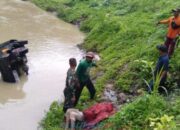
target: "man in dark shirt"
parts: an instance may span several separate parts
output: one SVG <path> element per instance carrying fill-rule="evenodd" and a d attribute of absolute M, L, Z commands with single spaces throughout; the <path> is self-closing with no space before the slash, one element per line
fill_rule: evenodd
<path fill-rule="evenodd" d="M 156 67 L 154 73 L 154 80 L 156 80 L 158 77 L 159 75 L 160 81 L 159 86 L 164 86 L 167 78 L 167 74 L 169 66 L 169 58 L 167 53 L 168 51 L 167 47 L 164 45 L 158 45 L 157 48 L 159 51 L 160 56 L 156 65 Z M 153 89 L 154 83 L 155 81 L 151 81 L 150 86 L 150 91 L 149 89 L 150 93 Z"/>

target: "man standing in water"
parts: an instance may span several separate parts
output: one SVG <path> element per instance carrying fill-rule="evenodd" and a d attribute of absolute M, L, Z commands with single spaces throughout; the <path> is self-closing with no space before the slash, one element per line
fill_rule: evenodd
<path fill-rule="evenodd" d="M 180 33 L 180 18 L 179 13 L 180 15 L 180 9 L 173 9 L 172 12 L 174 16 L 170 17 L 169 19 L 163 20 L 158 22 L 158 24 L 168 24 L 168 31 L 166 39 L 165 44 L 168 49 L 168 56 L 171 57 L 174 51 L 175 46 L 176 42 L 176 39 L 177 37 Z"/>
<path fill-rule="evenodd" d="M 84 86 L 86 86 L 90 93 L 90 99 L 93 99 L 95 95 L 96 90 L 95 89 L 93 84 L 90 78 L 89 71 L 90 73 L 90 68 L 94 67 L 92 66 L 96 66 L 96 65 L 93 61 L 94 57 L 94 53 L 92 52 L 88 52 L 86 55 L 85 59 L 81 60 L 76 71 L 77 76 L 79 80 L 80 86 L 78 90 L 77 88 L 76 95 L 76 100 L 75 104 L 77 104 L 81 94 L 82 90 L 83 90 Z"/>

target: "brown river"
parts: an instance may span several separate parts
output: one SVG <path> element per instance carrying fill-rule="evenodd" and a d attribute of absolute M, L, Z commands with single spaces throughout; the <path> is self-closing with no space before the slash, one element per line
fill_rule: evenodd
<path fill-rule="evenodd" d="M 50 104 L 55 100 L 63 101 L 63 95 L 63 91 L 65 83 L 66 72 L 68 68 L 68 59 L 71 57 L 75 57 L 79 60 L 82 56 L 82 52 L 75 45 L 82 42 L 84 38 L 84 34 L 79 31 L 77 27 L 66 23 L 60 20 L 53 15 L 41 10 L 30 2 L 24 2 L 20 0 L 0 0 L 0 42 L 8 41 L 9 39 L 28 40 L 29 42 L 28 46 L 29 50 L 28 57 L 28 64 L 30 69 L 28 77 L 24 76 L 20 78 L 20 82 L 14 84 L 4 83 L 0 77 L 0 130 L 37 130 L 39 121 L 44 117 L 45 113 L 48 109 Z"/>

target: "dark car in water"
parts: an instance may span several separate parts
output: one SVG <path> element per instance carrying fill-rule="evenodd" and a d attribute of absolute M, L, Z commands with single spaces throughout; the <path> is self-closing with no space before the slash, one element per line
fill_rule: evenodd
<path fill-rule="evenodd" d="M 25 40 L 21 41 L 15 40 L 11 40 L 4 43 L 0 44 L 0 70 L 2 79 L 6 82 L 10 82 L 13 83 L 18 81 L 20 76 L 25 73 L 27 76 L 28 74 L 28 72 L 29 68 L 27 64 L 27 59 L 26 54 L 28 53 L 28 49 L 24 46 L 29 42 Z"/>

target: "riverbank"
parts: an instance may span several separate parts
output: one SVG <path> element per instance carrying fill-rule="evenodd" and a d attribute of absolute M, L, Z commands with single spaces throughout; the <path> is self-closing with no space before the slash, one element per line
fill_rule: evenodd
<path fill-rule="evenodd" d="M 48 11 L 57 12 L 58 17 L 68 22 L 78 25 L 83 32 L 87 33 L 87 36 L 82 47 L 88 50 L 94 51 L 100 53 L 101 60 L 98 64 L 99 67 L 93 73 L 93 79 L 96 79 L 95 85 L 98 93 L 96 98 L 97 102 L 101 96 L 102 92 L 107 85 L 110 84 L 118 91 L 133 95 L 137 95 L 139 91 L 146 88 L 144 80 L 150 81 L 152 76 L 150 66 L 154 67 L 158 56 L 157 50 L 155 49 L 156 45 L 164 42 L 164 38 L 166 31 L 166 26 L 156 26 L 155 23 L 161 19 L 167 18 L 171 15 L 170 10 L 180 4 L 180 2 L 173 0 L 148 1 L 144 0 L 118 0 L 101 0 L 97 1 L 95 0 L 89 1 L 57 0 L 48 1 L 44 0 L 32 0 L 35 4 Z M 114 125 L 120 128 L 135 129 L 146 129 L 149 125 L 149 118 L 160 117 L 164 114 L 174 115 L 177 122 L 179 122 L 179 108 L 178 103 L 180 100 L 177 93 L 173 102 L 177 108 L 171 111 L 170 107 L 169 109 L 167 100 L 160 96 L 142 96 L 131 104 L 131 103 L 124 107 L 111 121 Z M 172 57 L 170 65 L 171 66 L 168 86 L 172 88 L 179 88 L 180 72 L 180 65 L 179 56 L 180 49 L 176 48 L 175 55 Z M 62 117 L 61 107 L 56 103 L 54 103 L 43 122 L 44 127 L 49 130 L 59 126 L 60 117 Z M 85 108 L 90 105 L 96 102 L 83 103 L 88 100 L 87 91 L 85 91 L 81 98 L 80 104 L 84 106 L 77 106 L 81 109 Z M 148 108 L 144 113 L 138 114 L 141 111 Z M 118 125 L 118 124 L 122 119 L 124 122 Z M 132 114 L 128 114 L 130 110 L 132 110 Z M 133 111 L 132 109 L 136 109 L 138 111 Z M 151 102 L 151 100 L 155 100 L 155 102 Z M 121 112 L 124 114 L 122 118 Z M 149 104 L 145 103 L 149 101 Z M 155 113 L 153 115 L 149 113 Z"/>

